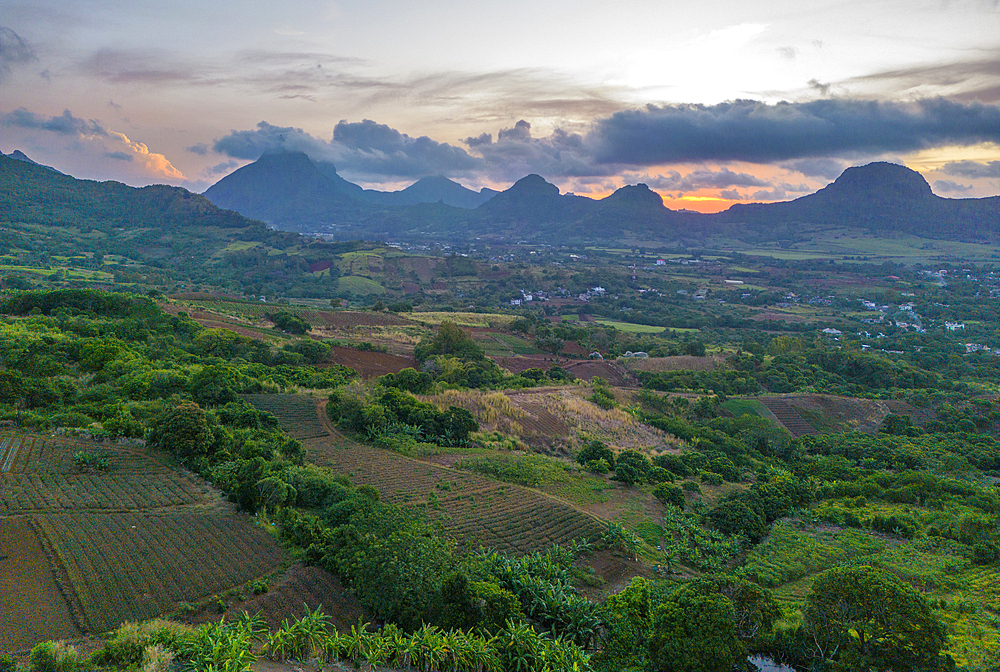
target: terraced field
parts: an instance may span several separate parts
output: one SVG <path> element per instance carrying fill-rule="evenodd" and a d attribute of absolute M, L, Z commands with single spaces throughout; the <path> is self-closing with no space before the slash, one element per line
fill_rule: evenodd
<path fill-rule="evenodd" d="M 761 401 L 774 415 L 783 426 L 796 438 L 807 435 L 814 435 L 819 433 L 811 424 L 802 417 L 796 408 L 780 397 L 762 397 Z"/>
<path fill-rule="evenodd" d="M 530 489 L 502 483 L 480 476 L 408 458 L 389 451 L 359 444 L 343 442 L 332 436 L 326 439 L 313 439 L 303 442 L 311 461 L 348 475 L 355 485 L 373 485 L 387 501 L 424 511 L 431 521 L 439 521 L 447 532 L 466 548 L 484 547 L 520 554 L 543 549 L 553 544 L 565 544 L 577 538 L 597 538 L 604 530 L 600 521 L 568 504 Z"/>
<path fill-rule="evenodd" d="M 301 394 L 248 394 L 242 396 L 251 404 L 259 409 L 272 414 L 277 418 L 282 429 L 291 437 L 299 440 L 327 435 L 327 431 L 318 416 L 315 398 Z"/>
<path fill-rule="evenodd" d="M 235 587 L 278 568 L 284 560 L 283 552 L 266 532 L 248 525 L 245 517 L 223 511 L 179 511 L 152 515 L 140 513 L 87 513 L 38 515 L 35 521 L 53 545 L 57 561 L 65 569 L 72 587 L 71 603 L 75 603 L 82 615 L 82 629 L 93 633 L 108 630 L 127 620 L 141 620 L 176 609 L 183 602 L 189 602 Z"/>
<path fill-rule="evenodd" d="M 0 435 L 0 577 L 0 651 L 22 651 L 44 639 L 72 637 L 111 629 L 126 620 L 140 620 L 175 610 L 181 602 L 196 602 L 276 570 L 286 561 L 283 552 L 267 533 L 254 527 L 246 517 L 235 513 L 208 484 L 194 474 L 171 464 L 167 456 L 139 447 L 4 431 Z M 314 403 L 311 418 L 317 422 Z"/>

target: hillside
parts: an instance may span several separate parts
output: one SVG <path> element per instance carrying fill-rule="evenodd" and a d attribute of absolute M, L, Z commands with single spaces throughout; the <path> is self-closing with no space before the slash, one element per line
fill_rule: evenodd
<path fill-rule="evenodd" d="M 391 239 L 438 237 L 467 241 L 473 238 L 543 242 L 555 236 L 571 242 L 631 239 L 664 242 L 719 236 L 759 242 L 777 240 L 802 224 L 839 226 L 881 233 L 891 231 L 929 237 L 962 240 L 983 240 L 996 233 L 1000 214 L 1000 197 L 977 199 L 949 199 L 935 196 L 922 176 L 903 166 L 881 162 L 847 169 L 835 182 L 817 192 L 789 202 L 738 204 L 721 213 L 710 215 L 670 210 L 645 184 L 623 187 L 602 200 L 560 193 L 557 187 L 538 175 L 528 175 L 498 194 L 473 192 L 444 178 L 426 178 L 400 192 L 369 192 L 340 178 L 330 164 L 315 164 L 303 154 L 267 155 L 230 175 L 205 192 L 210 200 L 283 229 L 326 233 L 341 238 L 378 235 Z"/>

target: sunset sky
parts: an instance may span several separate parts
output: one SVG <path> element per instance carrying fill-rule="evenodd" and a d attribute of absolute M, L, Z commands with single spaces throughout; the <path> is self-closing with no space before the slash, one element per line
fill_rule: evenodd
<path fill-rule="evenodd" d="M 528 173 L 538 173 L 567 192 L 600 197 L 625 184 L 644 182 L 663 196 L 668 207 L 719 211 L 734 202 L 788 200 L 817 190 L 849 166 L 887 159 L 921 171 L 938 195 L 955 198 L 1000 195 L 1000 0 L 805 0 L 666 2 L 662 0 L 568 1 L 349 0 L 203 1 L 0 0 L 0 152 L 23 151 L 33 159 L 80 178 L 181 185 L 198 192 L 270 149 L 289 148 L 335 163 L 343 177 L 372 188 L 398 189 L 425 175 L 443 174 L 472 188 L 505 188 Z"/>

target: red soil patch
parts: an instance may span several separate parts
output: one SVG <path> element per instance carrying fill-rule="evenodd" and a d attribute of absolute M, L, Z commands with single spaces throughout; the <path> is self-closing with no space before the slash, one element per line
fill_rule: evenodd
<path fill-rule="evenodd" d="M 72 617 L 69 605 L 61 590 L 52 570 L 41 540 L 27 516 L 0 518 L 0 595 L 3 606 L 0 610 L 0 652 L 25 651 L 41 641 L 73 638 L 81 635 Z"/>
<path fill-rule="evenodd" d="M 572 373 L 578 378 L 589 381 L 595 377 L 600 377 L 606 380 L 610 385 L 620 387 L 634 387 L 638 386 L 637 380 L 629 374 L 625 367 L 617 363 L 604 360 L 585 360 L 566 364 L 563 368 Z"/>
<path fill-rule="evenodd" d="M 416 361 L 411 357 L 407 357 L 380 352 L 366 351 L 335 345 L 332 349 L 332 359 L 333 363 L 349 367 L 355 370 L 364 378 L 372 378 L 391 373 L 397 373 L 407 367 L 416 368 Z"/>

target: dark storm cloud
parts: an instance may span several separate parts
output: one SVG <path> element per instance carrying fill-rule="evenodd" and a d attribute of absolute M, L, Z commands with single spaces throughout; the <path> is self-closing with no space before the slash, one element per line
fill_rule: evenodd
<path fill-rule="evenodd" d="M 970 178 L 991 178 L 1000 177 L 1000 161 L 992 161 L 984 163 L 968 160 L 956 161 L 946 163 L 940 170 L 947 174 L 960 176 Z"/>
<path fill-rule="evenodd" d="M 970 185 L 963 185 L 950 180 L 938 180 L 933 183 L 933 190 L 936 192 L 955 193 L 953 192 L 961 193 L 970 191 L 974 188 Z"/>
<path fill-rule="evenodd" d="M 8 27 L 0 26 L 0 78 L 5 73 L 10 71 L 11 66 L 28 63 L 37 60 L 34 50 L 22 37 Z"/>
<path fill-rule="evenodd" d="M 844 162 L 829 158 L 815 158 L 813 159 L 803 159 L 783 164 L 782 167 L 798 172 L 808 177 L 820 177 L 831 180 L 836 179 L 844 170 L 848 165 Z"/>
<path fill-rule="evenodd" d="M 386 125 L 369 120 L 354 123 L 342 121 L 337 124 L 330 142 L 314 137 L 299 128 L 277 126 L 261 121 L 255 130 L 233 131 L 228 135 L 215 141 L 213 150 L 236 159 L 255 160 L 265 152 L 284 151 L 301 151 L 315 160 L 332 161 L 340 170 L 365 176 L 416 177 L 437 174 L 463 175 L 482 168 L 482 160 L 467 153 L 464 149 L 435 141 L 425 136 L 414 138 Z"/>
<path fill-rule="evenodd" d="M 238 166 L 238 162 L 234 160 L 231 160 L 226 162 L 220 163 L 208 169 L 208 173 L 211 175 L 215 175 L 227 173 Z"/>
<path fill-rule="evenodd" d="M 478 136 L 465 138 L 463 142 L 471 148 L 483 145 L 488 145 L 492 143 L 492 134 L 484 132 Z"/>
<path fill-rule="evenodd" d="M 130 162 L 134 160 L 134 156 L 122 151 L 116 151 L 114 152 L 105 152 L 104 155 L 106 157 L 115 160 Z"/>
<path fill-rule="evenodd" d="M 649 165 L 694 161 L 746 161 L 756 163 L 854 153 L 880 154 L 887 152 L 907 152 L 944 144 L 968 144 L 1000 141 L 1000 108 L 976 103 L 960 104 L 939 97 L 909 104 L 834 99 L 770 105 L 758 101 L 740 100 L 711 106 L 695 105 L 648 106 L 639 110 L 619 112 L 597 122 L 588 139 L 593 146 L 596 160 L 602 163 Z"/>
<path fill-rule="evenodd" d="M 426 136 L 414 138 L 388 126 L 369 120 L 358 122 L 340 121 L 334 129 L 332 146 L 336 149 L 348 149 L 339 161 L 346 167 L 374 174 L 402 176 L 422 176 L 438 173 L 464 173 L 481 167 L 481 161 L 467 153 L 464 149 L 435 141 Z"/>
<path fill-rule="evenodd" d="M 723 189 L 735 187 L 771 187 L 771 183 L 767 181 L 746 173 L 737 173 L 724 167 L 718 171 L 707 169 L 701 169 L 695 170 L 685 175 L 681 175 L 678 171 L 672 170 L 660 176 L 654 176 L 644 175 L 636 180 L 643 182 L 656 189 L 667 191 L 688 192 L 705 188 L 718 189 Z"/>
<path fill-rule="evenodd" d="M 469 146 L 482 155 L 491 178 L 499 180 L 516 180 L 531 172 L 551 177 L 599 177 L 617 174 L 617 168 L 595 163 L 583 136 L 557 128 L 549 136 L 537 138 L 532 136 L 530 123 L 520 119 L 512 128 L 500 129 L 496 143 L 480 143 Z"/>
<path fill-rule="evenodd" d="M 65 110 L 62 115 L 49 117 L 31 112 L 24 108 L 20 108 L 12 112 L 0 116 L 0 125 L 32 129 L 45 130 L 64 135 L 87 135 L 108 136 L 108 131 L 95 120 L 86 120 L 73 116 L 69 110 Z"/>
<path fill-rule="evenodd" d="M 213 150 L 236 159 L 257 160 L 263 153 L 281 151 L 298 151 L 306 153 L 315 160 L 328 158 L 330 150 L 327 143 L 310 135 L 298 128 L 276 126 L 261 120 L 255 130 L 239 131 L 231 131 L 229 135 L 214 141 Z"/>

